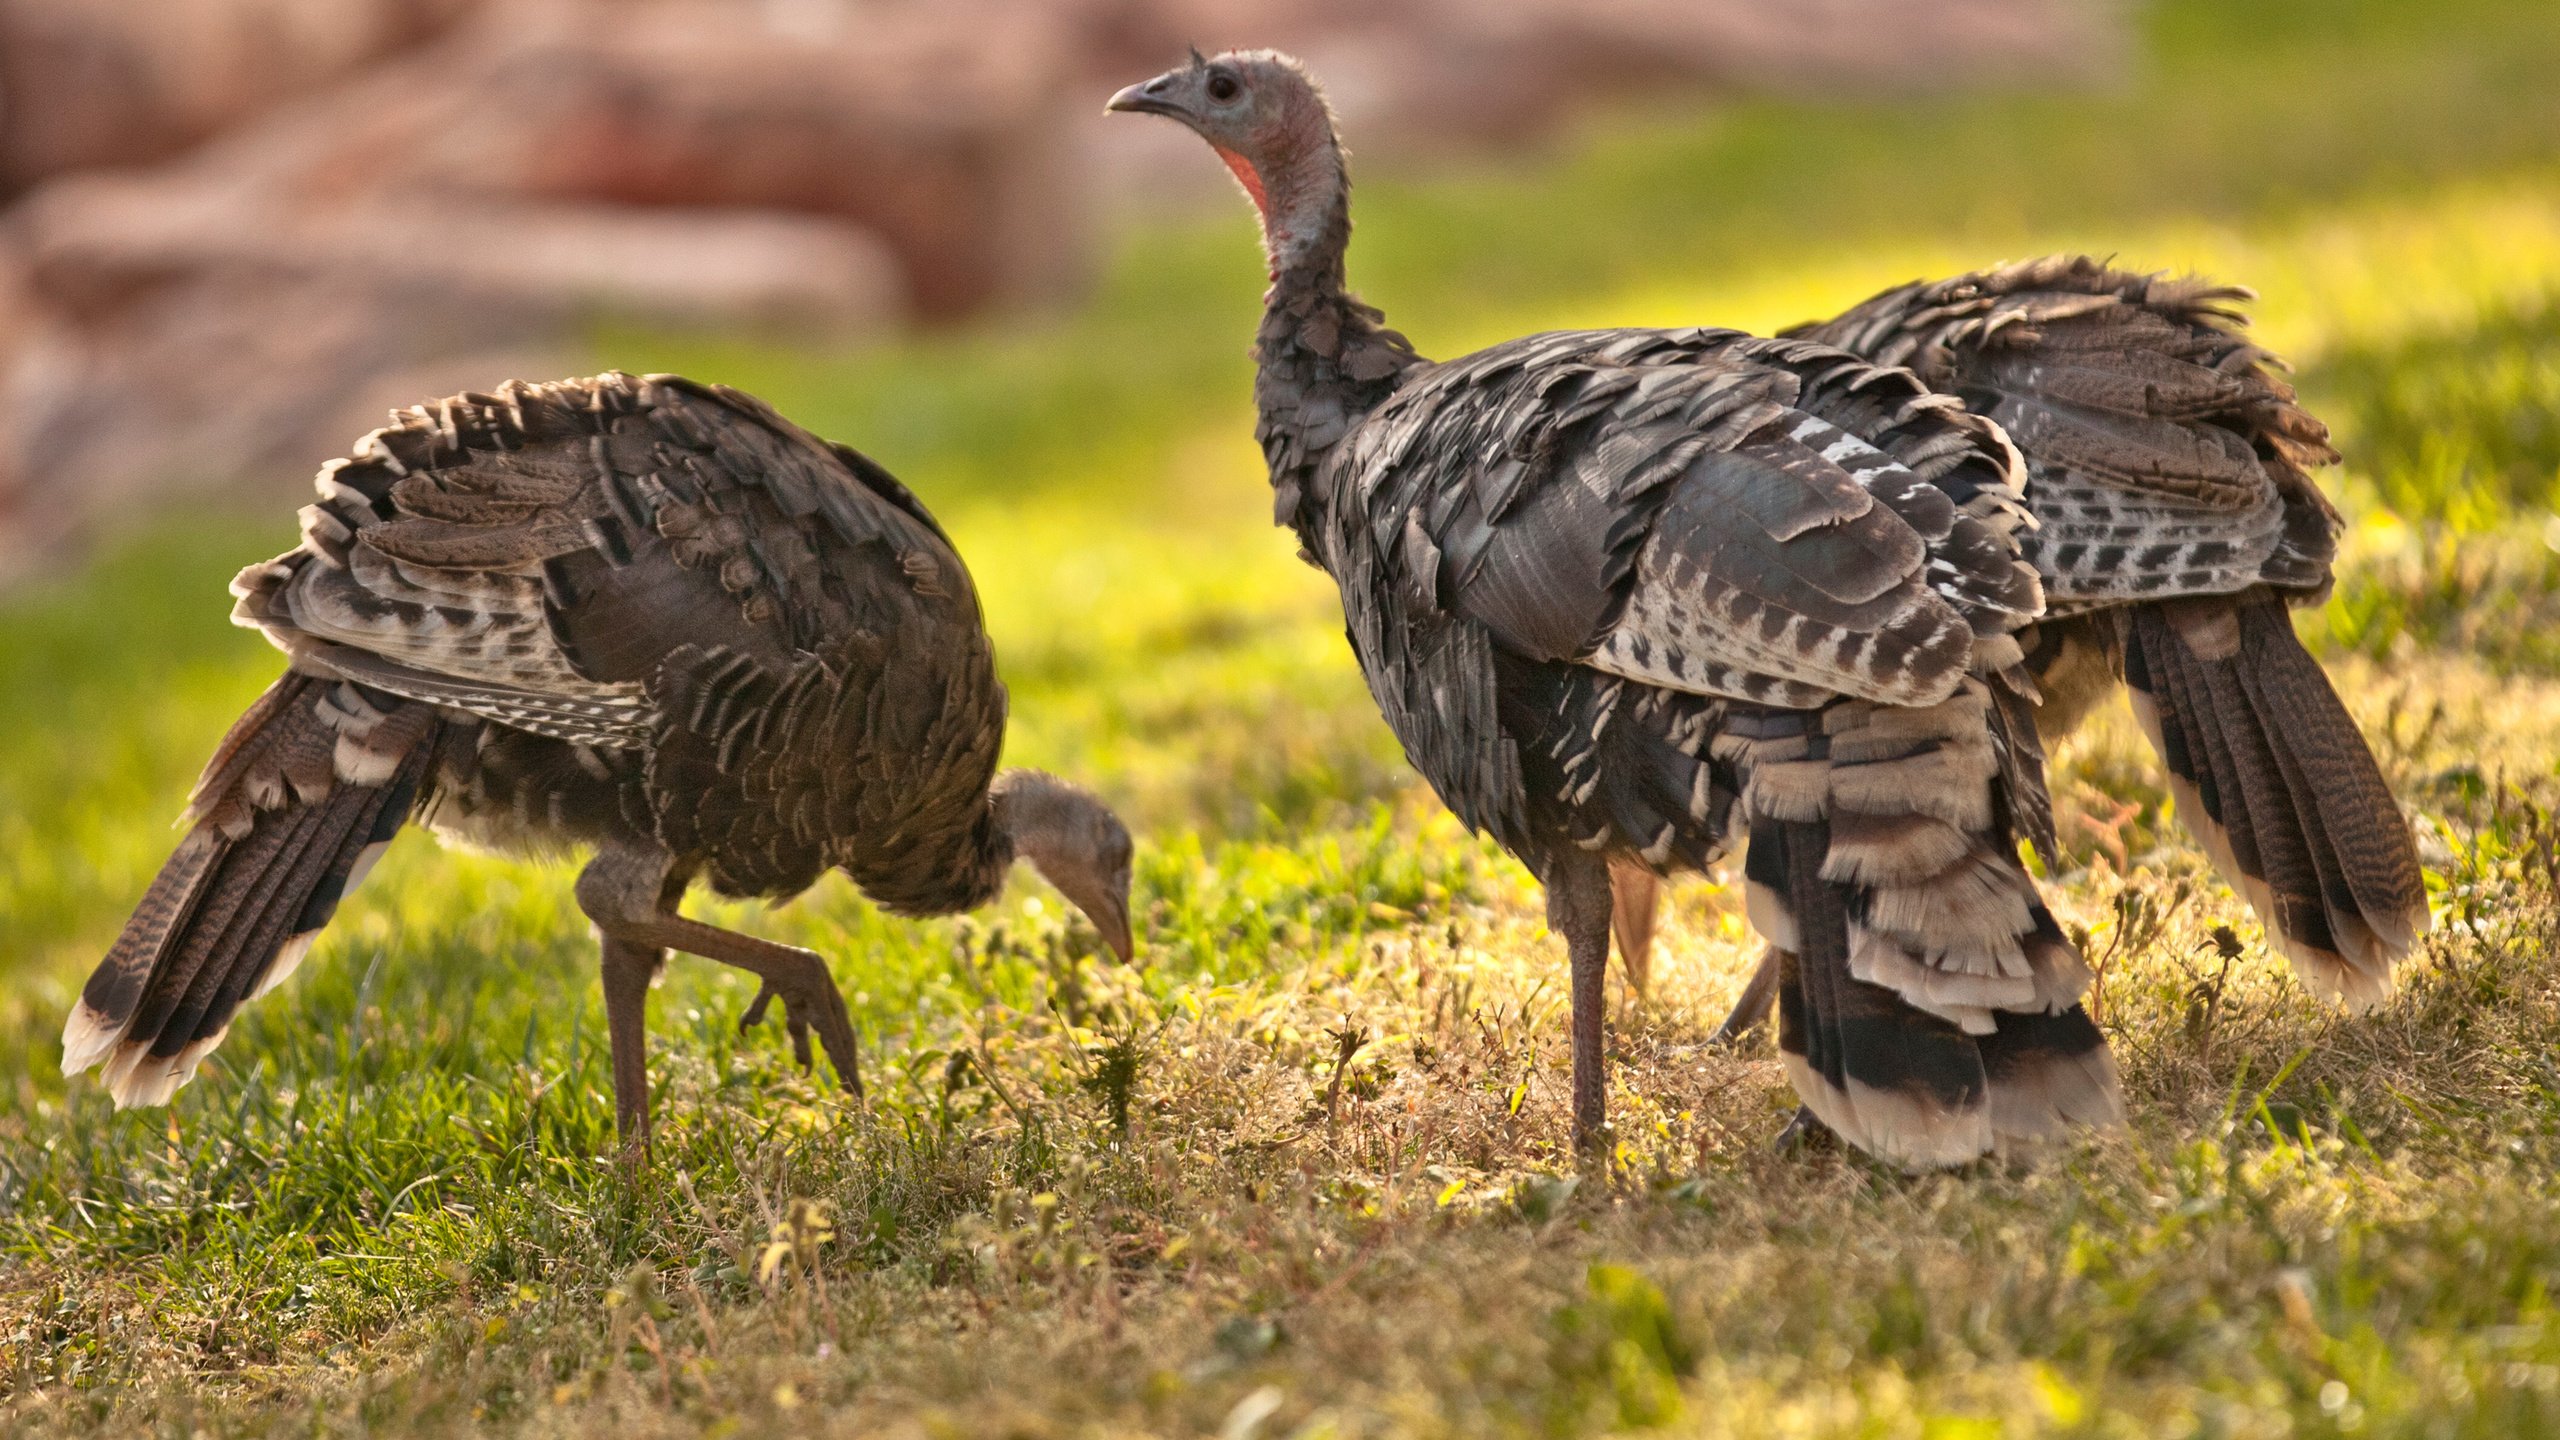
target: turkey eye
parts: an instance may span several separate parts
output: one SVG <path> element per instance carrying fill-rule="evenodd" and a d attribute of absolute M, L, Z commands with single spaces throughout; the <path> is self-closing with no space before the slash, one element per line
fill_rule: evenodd
<path fill-rule="evenodd" d="M 1234 78 L 1225 74 L 1215 74 L 1206 83 L 1206 92 L 1212 100 L 1221 103 L 1232 101 L 1240 91 L 1240 86 Z"/>

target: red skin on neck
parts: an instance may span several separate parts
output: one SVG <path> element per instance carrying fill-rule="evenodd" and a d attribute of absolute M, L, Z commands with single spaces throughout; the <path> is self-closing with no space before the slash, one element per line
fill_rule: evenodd
<path fill-rule="evenodd" d="M 1241 154 L 1213 142 L 1211 148 L 1228 167 L 1245 189 L 1257 210 L 1264 231 L 1266 253 L 1270 259 L 1270 274 L 1276 280 L 1280 261 L 1274 229 L 1274 219 L 1266 184 L 1253 163 Z"/>
<path fill-rule="evenodd" d="M 1239 153 L 1213 144 L 1212 148 L 1245 188 L 1257 209 L 1267 221 L 1270 213 L 1268 194 L 1262 179 L 1250 161 Z"/>

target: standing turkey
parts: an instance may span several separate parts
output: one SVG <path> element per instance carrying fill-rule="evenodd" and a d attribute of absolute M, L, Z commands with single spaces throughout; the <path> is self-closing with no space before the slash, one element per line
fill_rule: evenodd
<path fill-rule="evenodd" d="M 165 1104 L 222 1038 L 240 1005 L 283 981 L 383 846 L 411 818 L 455 841 L 533 853 L 592 845 L 575 897 L 600 936 L 619 1128 L 628 1147 L 647 1138 L 646 990 L 669 949 L 716 959 L 759 976 L 749 1027 L 779 998 L 801 1064 L 813 1030 L 848 1089 L 860 1090 L 849 1012 L 819 955 L 684 919 L 678 902 L 697 877 L 727 896 L 790 897 L 838 867 L 883 908 L 910 916 L 954 912 L 991 900 L 1020 856 L 1082 909 L 1117 953 L 1130 954 L 1128 832 L 1095 797 L 1045 773 L 996 769 L 1007 709 L 968 570 L 915 496 L 863 455 L 816 439 L 744 394 L 668 376 L 607 376 L 460 396 L 402 414 L 321 471 L 298 548 L 239 575 L 234 622 L 260 630 L 290 658 L 286 674 L 235 723 L 195 787 L 184 839 L 87 985 L 63 1032 L 65 1074 L 97 1066 L 118 1106 Z"/>
<path fill-rule="evenodd" d="M 2168 774 L 2178 813 L 2311 990 L 2364 1009 L 2392 993 L 2392 969 L 2430 925 L 2422 874 L 2409 828 L 2359 732 L 2321 668 L 2296 639 L 2286 607 L 2326 597 L 2339 520 L 2309 472 L 2337 459 L 2323 428 L 2240 332 L 2241 290 L 2114 270 L 2091 258 L 2063 255 L 1888 291 L 1830 321 L 1788 332 L 1909 370 L 2004 427 L 2028 461 L 2027 506 L 2040 524 L 2021 544 L 2043 580 L 2048 608 L 2029 647 L 2042 738 L 2059 737 L 2123 681 Z M 1617 872 L 1621 948 L 1638 976 L 1653 907 L 1650 872 Z M 1767 962 L 1719 1034 L 1736 1035 L 1766 1014 L 1773 973 Z"/>
<path fill-rule="evenodd" d="M 1273 278 L 1257 340 L 1259 428 L 1281 521 L 1338 584 L 1351 641 L 1374 697 L 1417 768 L 1464 821 L 1495 836 L 1538 874 L 1572 962 L 1575 1137 L 1587 1147 L 1605 1141 L 1604 992 L 1614 866 L 1660 872 L 1705 866 L 1745 827 L 1750 914 L 1779 954 L 1782 1053 L 1797 1092 L 1820 1120 L 1862 1149 L 1914 1168 L 1964 1163 L 2004 1143 L 2120 1119 L 2119 1086 L 2104 1041 L 2077 1001 L 2089 978 L 2015 855 L 2044 806 L 2020 631 L 2043 613 L 2041 585 L 2020 551 L 2022 462 L 1999 428 L 1911 377 L 1823 345 L 1704 329 L 1536 334 L 1446 363 L 1430 363 L 1343 288 L 1349 189 L 1330 111 L 1297 62 L 1268 51 L 1192 61 L 1113 97 L 1110 108 L 1175 117 L 1209 141 L 1259 208 Z"/>

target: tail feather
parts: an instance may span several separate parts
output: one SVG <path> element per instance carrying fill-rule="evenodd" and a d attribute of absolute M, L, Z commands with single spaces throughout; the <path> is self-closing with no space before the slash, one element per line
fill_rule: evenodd
<path fill-rule="evenodd" d="M 1780 1051 L 1791 1081 L 1805 1104 L 1828 1126 L 1858 1148 L 1915 1169 L 1962 1165 L 1990 1149 L 1988 1084 L 1979 1049 L 1955 1024 L 1912 1007 L 1891 989 L 1854 978 L 1849 969 L 1846 891 L 1819 878 L 1828 836 L 1821 822 L 1754 821 L 1748 861 L 1783 872 L 1784 902 L 1793 920 L 1798 948 L 1781 952 Z"/>
<path fill-rule="evenodd" d="M 327 686 L 325 681 L 290 673 L 269 688 L 234 722 L 193 788 L 181 824 L 194 826 L 209 819 L 230 838 L 240 839 L 254 809 L 280 805 L 286 790 L 315 798 L 330 786 L 334 735 L 322 728 L 292 722 L 294 707 L 311 705 Z M 273 724 L 281 715 L 287 723 Z"/>
<path fill-rule="evenodd" d="M 88 983 L 64 1028 L 64 1073 L 96 1067 L 119 1107 L 167 1103 L 223 1038 L 241 1003 L 274 987 L 297 965 L 342 898 L 405 821 L 425 782 L 437 731 L 432 709 L 346 685 L 290 673 L 257 702 L 225 738 L 189 806 L 193 825 Z"/>
<path fill-rule="evenodd" d="M 2298 776 L 2294 798 L 2315 808 L 2343 879 L 2341 896 L 2395 955 L 2408 952 L 2428 927 L 2424 879 L 2409 825 L 2361 734 L 2321 667 L 2301 646 L 2286 612 L 2270 603 L 2243 608 L 2241 676 L 2261 717 L 2286 717 L 2280 753 Z"/>
<path fill-rule="evenodd" d="M 2001 765 L 2001 793 L 2005 799 L 2002 828 L 2027 840 L 2050 869 L 2058 864 L 2060 852 L 2046 776 L 2046 759 L 2038 726 L 2037 698 L 2028 690 L 2015 690 L 2004 684 L 1992 687 Z M 2024 686 L 2025 668 L 2022 664 L 2016 672 Z"/>
<path fill-rule="evenodd" d="M 201 827 L 189 833 L 153 881 L 123 931 L 89 979 L 64 1031 L 63 1073 L 68 1077 L 99 1064 L 113 1049 L 152 975 L 153 966 L 168 937 L 186 926 L 200 902 L 227 843 L 217 832 Z"/>
<path fill-rule="evenodd" d="M 2363 914 L 2347 870 L 2318 799 L 2318 787 L 2311 768 L 2289 743 L 2268 745 L 2284 810 L 2268 821 L 2271 828 L 2289 815 L 2310 869 L 2309 885 L 2297 893 L 2277 895 L 2277 906 L 2283 933 L 2298 936 L 2315 947 L 2343 955 L 2374 954 L 2380 942 Z M 2250 719 L 2265 711 L 2255 707 L 2256 688 L 2244 670 L 2240 679 L 2249 687 Z"/>
<path fill-rule="evenodd" d="M 2423 881 L 2410 830 L 2361 736 L 2318 663 L 2300 646 L 2280 597 L 2258 590 L 2237 596 L 2137 606 L 2125 619 L 2125 671 L 2139 717 L 2167 766 L 2178 809 L 2224 877 L 2245 897 L 2309 986 L 2361 1008 L 2389 997 L 2394 963 L 2412 949 L 2429 925 Z"/>
<path fill-rule="evenodd" d="M 2276 927 L 2322 950 L 2336 949 L 2321 896 L 2320 867 L 2313 854 L 2313 838 L 2304 825 L 2304 816 L 2316 817 L 2316 809 L 2297 804 L 2275 755 L 2277 747 L 2260 724 L 2242 685 L 2212 683 L 2191 650 L 2180 658 L 2187 682 L 2181 689 L 2195 700 L 2211 754 L 2227 778 L 2223 788 L 2227 806 L 2247 814 L 2259 865 L 2255 872 L 2265 883 Z"/>
<path fill-rule="evenodd" d="M 187 1040 L 195 1015 L 200 1014 L 242 950 L 261 938 L 277 905 L 278 891 L 319 831 L 347 807 L 324 804 L 280 810 L 230 847 L 190 925 L 159 956 L 128 1033 Z"/>
<path fill-rule="evenodd" d="M 291 937 L 314 934 L 334 915 L 334 902 L 322 909 L 312 925 L 312 903 L 327 889 L 343 890 L 342 876 L 349 872 L 374 829 L 377 814 L 396 801 L 403 816 L 416 788 L 414 772 L 385 787 L 355 787 L 350 802 L 307 809 L 298 844 L 260 875 L 263 894 L 256 904 L 254 922 L 245 913 L 210 956 L 174 1012 L 161 1027 L 154 1053 L 173 1053 L 173 1043 L 195 1043 L 226 1023 Z M 423 768 L 423 751 L 403 763 L 408 767 Z"/>
<path fill-rule="evenodd" d="M 2048 1138 L 2072 1124 L 2109 1124 L 2121 1118 L 2117 1086 L 2103 1040 L 2077 1003 L 2090 977 L 2034 889 L 2013 848 L 2022 797 L 2013 790 L 2006 710 L 1987 704 L 1983 681 L 1973 681 L 1942 706 L 1898 709 L 1845 701 L 1818 712 L 1737 716 L 1719 747 L 1744 770 L 1744 803 L 1751 816 L 1745 868 L 1747 909 L 1779 957 L 1780 1048 L 1792 1081 L 1814 1115 L 1855 1146 L 1914 1169 L 1961 1164 L 2015 1140 Z"/>
<path fill-rule="evenodd" d="M 2087 1012 L 2076 1003 L 2058 1011 L 2028 1010 L 2002 1013 L 1997 1031 L 1977 1041 L 1990 1090 L 1990 1127 L 2002 1141 L 2048 1141 L 2061 1138 L 2070 1126 L 2111 1127 L 2124 1121 L 2120 1081 L 2111 1052 Z"/>

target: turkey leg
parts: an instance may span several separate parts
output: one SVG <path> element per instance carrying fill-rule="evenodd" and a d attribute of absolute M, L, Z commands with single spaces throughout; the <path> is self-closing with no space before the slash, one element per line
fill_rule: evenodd
<path fill-rule="evenodd" d="M 814 1063 L 808 1037 L 813 1029 L 839 1076 L 853 1095 L 861 1096 L 857 1047 L 844 1001 L 821 957 L 813 952 L 719 929 L 674 913 L 686 879 L 663 851 L 611 847 L 600 851 L 581 874 L 576 891 L 579 905 L 606 939 L 608 1016 L 614 1042 L 618 1124 L 629 1125 L 636 1114 L 636 1134 L 626 1130 L 626 1144 L 645 1137 L 648 1128 L 644 1022 L 647 970 L 636 984 L 623 977 L 618 1001 L 613 947 L 649 953 L 675 950 L 728 964 L 757 975 L 763 984 L 742 1020 L 742 1030 L 761 1021 L 773 998 L 782 1000 L 797 1059 L 805 1069 Z"/>
<path fill-rule="evenodd" d="M 1613 856 L 1609 863 L 1613 913 L 1612 925 L 1629 988 L 1640 998 L 1649 991 L 1650 961 L 1658 914 L 1660 883 L 1654 874 L 1638 862 Z"/>
<path fill-rule="evenodd" d="M 1774 1004 L 1779 977 L 1778 955 L 1774 948 L 1765 951 L 1757 967 L 1726 1018 L 1708 1038 L 1707 1044 L 1726 1045 L 1737 1043 L 1765 1022 Z"/>
<path fill-rule="evenodd" d="M 1566 940 L 1571 960 L 1574 1137 L 1577 1148 L 1588 1157 L 1605 1152 L 1607 1140 L 1606 1103 L 1606 977 L 1611 935 L 1612 897 L 1607 865 L 1596 857 L 1576 849 L 1551 866 L 1545 882 L 1550 928 Z"/>
<path fill-rule="evenodd" d="M 645 1060 L 646 1003 L 649 986 L 664 960 L 663 950 L 629 943 L 606 935 L 602 940 L 602 967 L 614 1083 L 617 1130 L 625 1159 L 641 1157 L 647 1152 L 650 1127 L 650 1096 Z"/>

